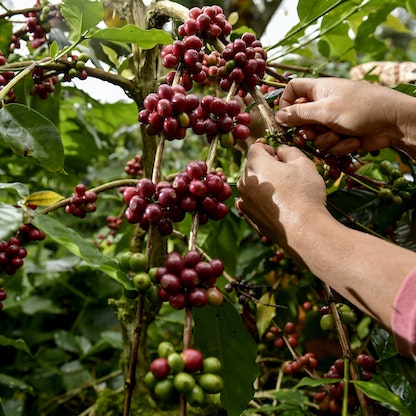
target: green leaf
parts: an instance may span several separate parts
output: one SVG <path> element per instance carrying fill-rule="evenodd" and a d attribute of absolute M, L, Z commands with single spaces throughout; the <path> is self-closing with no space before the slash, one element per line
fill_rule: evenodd
<path fill-rule="evenodd" d="M 73 254 L 77 256 L 83 260 L 91 267 L 102 271 L 121 284 L 127 289 L 132 290 L 135 288 L 132 282 L 121 269 L 118 262 L 103 255 L 93 243 L 85 239 L 72 229 L 63 225 L 58 221 L 49 216 L 40 214 L 35 212 L 35 217 L 32 223 L 42 230 L 52 239 L 62 245 Z"/>
<path fill-rule="evenodd" d="M 23 221 L 22 216 L 23 214 L 22 209 L 17 208 L 12 205 L 0 203 L 0 239 L 3 240 L 8 238 L 13 233 L 21 226 Z"/>
<path fill-rule="evenodd" d="M 58 43 L 55 39 L 50 46 L 50 56 L 53 58 L 58 53 L 59 47 Z"/>
<path fill-rule="evenodd" d="M 413 412 L 403 403 L 400 397 L 390 391 L 377 383 L 365 381 L 352 381 L 352 383 L 368 397 L 381 403 L 386 407 L 390 409 L 395 410 L 399 412 L 401 416 L 412 416 Z"/>
<path fill-rule="evenodd" d="M 205 356 L 215 356 L 220 359 L 223 367 L 222 374 L 224 381 L 224 389 L 221 394 L 221 401 L 227 410 L 229 416 L 239 416 L 252 398 L 254 393 L 253 383 L 257 376 L 259 371 L 255 361 L 257 353 L 257 345 L 244 326 L 241 317 L 233 305 L 227 300 L 219 307 L 215 308 L 210 306 L 202 308 L 196 308 L 193 312 L 195 323 L 195 345 L 202 351 Z"/>
<path fill-rule="evenodd" d="M 17 154 L 24 157 L 30 156 L 34 158 L 48 171 L 64 173 L 63 163 L 64 161 L 64 151 L 61 138 L 58 131 L 53 123 L 38 112 L 21 104 L 9 104 L 0 109 L 0 139 Z"/>
<path fill-rule="evenodd" d="M 6 386 L 8 388 L 14 390 L 19 389 L 17 390 L 28 391 L 32 391 L 32 387 L 27 384 L 21 380 L 10 376 L 6 374 L 0 374 L 0 385 Z"/>
<path fill-rule="evenodd" d="M 305 386 L 313 388 L 321 386 L 321 385 L 330 384 L 336 383 L 341 381 L 343 379 L 333 378 L 318 378 L 314 379 L 310 377 L 303 377 L 294 387 L 294 389 L 297 389 L 301 387 L 305 387 Z"/>
<path fill-rule="evenodd" d="M 0 335 L 0 346 L 11 346 L 19 350 L 29 353 L 27 354 L 31 354 L 30 350 L 28 346 L 24 340 L 20 338 L 18 339 L 11 339 L 6 337 L 2 335 Z"/>
<path fill-rule="evenodd" d="M 397 350 L 395 346 L 395 343 L 393 338 L 389 332 L 382 328 L 376 328 L 372 333 L 371 338 L 371 342 L 376 352 L 379 359 L 384 360 L 392 357 L 397 355 Z"/>
<path fill-rule="evenodd" d="M 0 190 L 9 190 L 9 189 L 13 190 L 17 193 L 20 198 L 25 198 L 29 193 L 29 191 L 27 187 L 23 184 L 19 182 L 16 182 L 12 183 L 0 183 Z"/>
<path fill-rule="evenodd" d="M 103 18 L 104 11 L 102 3 L 100 1 L 78 0 L 64 0 L 64 1 L 61 7 L 61 13 L 70 26 L 74 29 L 77 35 L 80 36 L 86 31 L 96 26 Z"/>
<path fill-rule="evenodd" d="M 269 293 L 266 293 L 260 298 L 256 308 L 257 316 L 257 321 L 256 321 L 258 333 L 260 338 L 262 337 L 270 325 L 271 321 L 272 321 L 276 314 L 276 307 L 275 298 L 273 292 Z"/>
<path fill-rule="evenodd" d="M 7 56 L 7 51 L 9 51 L 10 47 L 10 42 L 12 34 L 13 29 L 12 24 L 9 20 L 4 19 L 0 19 L 0 51 L 4 51 L 4 55 Z"/>
<path fill-rule="evenodd" d="M 144 49 L 150 49 L 159 44 L 163 45 L 172 43 L 173 41 L 172 37 L 166 32 L 164 30 L 156 29 L 145 30 L 131 24 L 127 24 L 121 28 L 109 28 L 98 30 L 91 35 L 91 38 L 99 39 L 109 41 L 121 42 L 134 44 Z"/>

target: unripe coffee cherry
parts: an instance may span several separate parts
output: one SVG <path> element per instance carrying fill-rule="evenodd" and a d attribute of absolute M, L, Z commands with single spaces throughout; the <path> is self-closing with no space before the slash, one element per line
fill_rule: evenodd
<path fill-rule="evenodd" d="M 174 386 L 177 391 L 181 393 L 187 393 L 191 391 L 195 385 L 196 383 L 195 379 L 191 374 L 184 372 L 178 372 L 180 373 L 176 374 L 173 380 Z"/>
<path fill-rule="evenodd" d="M 327 331 L 333 330 L 335 326 L 335 322 L 334 318 L 332 314 L 325 314 L 327 315 L 323 315 L 320 320 L 320 326 L 322 330 Z"/>
<path fill-rule="evenodd" d="M 143 293 L 147 291 L 147 290 L 151 285 L 151 280 L 150 276 L 146 273 L 145 272 L 141 272 L 136 274 L 133 278 L 133 283 L 136 289 L 141 293 Z"/>
<path fill-rule="evenodd" d="M 173 401 L 173 399 L 175 395 L 175 390 L 173 382 L 173 380 L 169 378 L 168 378 L 158 382 L 155 387 L 154 390 L 155 395 L 162 400 L 168 402 Z"/>
<path fill-rule="evenodd" d="M 199 380 L 199 384 L 205 392 L 209 393 L 210 394 L 215 394 L 221 392 L 223 388 L 223 380 L 219 375 L 215 374 L 207 373 L 205 373 L 200 376 Z"/>
<path fill-rule="evenodd" d="M 137 273 L 141 272 L 145 272 L 147 270 L 148 264 L 147 257 L 142 253 L 133 253 L 130 257 L 130 263 L 129 261 L 130 270 Z"/>
<path fill-rule="evenodd" d="M 183 371 L 185 367 L 184 361 L 181 355 L 182 354 L 180 354 L 176 352 L 172 352 L 167 356 L 168 363 L 173 373 L 179 373 Z"/>
<path fill-rule="evenodd" d="M 203 361 L 203 367 L 202 369 L 203 373 L 212 373 L 216 374 L 221 372 L 222 368 L 221 361 L 216 357 L 211 356 L 213 357 L 206 357 Z"/>
<path fill-rule="evenodd" d="M 158 345 L 158 349 L 157 349 L 159 357 L 163 357 L 167 358 L 170 354 L 175 352 L 175 348 L 174 348 L 173 344 L 167 341 L 163 341 Z"/>

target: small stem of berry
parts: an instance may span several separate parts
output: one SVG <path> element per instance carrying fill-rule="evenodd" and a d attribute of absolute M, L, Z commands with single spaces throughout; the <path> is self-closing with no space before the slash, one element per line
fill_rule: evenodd
<path fill-rule="evenodd" d="M 343 380 L 344 384 L 343 401 L 342 412 L 342 416 L 347 416 L 348 414 L 348 406 L 349 386 L 349 373 L 350 361 L 348 358 L 344 358 L 344 375 Z"/>
<path fill-rule="evenodd" d="M 129 416 L 132 394 L 135 387 L 136 381 L 135 375 L 137 363 L 138 351 L 139 346 L 142 327 L 143 301 L 143 294 L 139 294 L 138 303 L 136 311 L 136 318 L 135 323 L 136 325 L 133 338 L 131 353 L 130 357 L 128 373 L 127 377 L 128 383 L 126 383 L 126 390 L 124 410 L 123 416 Z"/>
<path fill-rule="evenodd" d="M 351 379 L 358 382 L 359 378 L 358 372 L 352 361 L 354 357 L 351 349 L 346 327 L 344 323 L 342 322 L 333 296 L 331 287 L 325 283 L 323 283 L 324 290 L 326 294 L 329 304 L 330 310 L 334 318 L 336 330 L 337 330 L 338 337 L 343 354 L 344 359 L 347 359 L 349 363 L 349 371 L 351 375 Z M 371 413 L 364 395 L 360 390 L 356 389 L 356 393 L 364 416 L 370 416 Z"/>

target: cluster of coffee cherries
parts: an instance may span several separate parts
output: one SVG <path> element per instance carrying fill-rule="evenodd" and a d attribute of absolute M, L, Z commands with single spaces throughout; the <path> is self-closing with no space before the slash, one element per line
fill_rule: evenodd
<path fill-rule="evenodd" d="M 310 371 L 312 371 L 317 368 L 319 364 L 314 353 L 312 352 L 308 352 L 295 359 L 286 361 L 282 365 L 282 371 L 287 375 L 291 375 L 299 373 L 303 369 Z"/>
<path fill-rule="evenodd" d="M 8 240 L 0 241 L 0 273 L 4 272 L 9 275 L 15 274 L 18 269 L 22 267 L 24 263 L 24 259 L 27 255 L 27 251 L 23 245 L 32 241 L 44 240 L 45 236 L 44 232 L 38 229 L 34 226 L 30 224 L 24 224 L 18 231 L 16 236 L 12 237 Z"/>
<path fill-rule="evenodd" d="M 128 175 L 134 178 L 140 177 L 143 176 L 143 171 L 144 167 L 143 163 L 142 156 L 141 154 L 137 154 L 131 159 L 127 162 L 125 167 L 124 168 L 124 172 Z"/>
<path fill-rule="evenodd" d="M 229 91 L 233 82 L 240 86 L 238 93 L 240 96 L 244 96 L 248 93 L 246 87 L 253 87 L 259 84 L 265 74 L 266 66 L 267 54 L 263 48 L 261 43 L 254 34 L 247 32 L 232 42 L 228 43 L 221 54 L 222 58 L 218 72 L 220 79 L 220 86 L 224 91 Z"/>
<path fill-rule="evenodd" d="M 231 33 L 232 27 L 225 16 L 222 8 L 216 4 L 212 6 L 196 7 L 191 8 L 189 12 L 189 18 L 182 24 L 178 28 L 178 35 L 182 37 L 197 35 L 205 39 L 214 39 L 227 36 Z"/>
<path fill-rule="evenodd" d="M 0 74 L 0 90 L 3 89 L 6 84 L 15 76 L 13 72 L 11 71 L 1 71 Z M 16 98 L 15 93 L 13 89 L 10 89 L 4 99 L 5 104 L 10 103 L 16 101 Z M 7 60 L 5 56 L 3 54 L 1 50 L 0 52 L 0 67 L 5 65 L 7 64 Z M 0 104 L 0 109 L 1 107 L 1 102 Z"/>
<path fill-rule="evenodd" d="M 209 143 L 218 135 L 220 135 L 220 144 L 225 148 L 233 147 L 237 140 L 246 140 L 249 136 L 251 132 L 249 126 L 251 119 L 250 113 L 245 112 L 241 112 L 240 105 L 237 100 L 233 100 L 227 101 L 220 97 L 214 97 L 210 95 L 206 95 L 201 100 L 200 106 L 196 109 L 195 114 L 197 118 L 192 128 L 195 134 L 200 135 L 205 134 Z"/>
<path fill-rule="evenodd" d="M 34 50 L 38 48 L 47 42 L 46 35 L 50 30 L 50 26 L 47 20 L 59 17 L 61 13 L 57 10 L 52 10 L 47 1 L 43 1 L 41 2 L 37 0 L 34 5 L 34 7 L 43 6 L 42 10 L 38 11 L 33 11 L 29 12 L 24 15 L 27 19 L 26 24 L 26 33 L 30 34 L 31 38 L 30 45 Z"/>
<path fill-rule="evenodd" d="M 70 199 L 68 203 L 65 207 L 65 212 L 79 218 L 85 218 L 87 213 L 91 213 L 96 211 L 96 206 L 97 194 L 93 191 L 87 191 L 86 186 L 83 184 L 76 185 L 74 195 Z"/>
<path fill-rule="evenodd" d="M 199 223 L 203 226 L 209 219 L 216 220 L 223 219 L 228 212 L 228 206 L 223 202 L 231 196 L 232 190 L 224 173 L 215 171 L 207 172 L 207 166 L 205 162 L 198 160 L 188 162 L 185 170 L 178 173 L 172 182 L 162 181 L 156 185 L 148 178 L 141 178 L 136 185 L 122 188 L 123 198 L 128 205 L 124 215 L 129 223 L 138 223 L 143 229 L 148 230 L 149 224 L 156 225 L 162 235 L 170 235 L 173 229 L 172 222 L 179 222 L 183 220 L 187 212 L 192 213 L 199 212 Z"/>
<path fill-rule="evenodd" d="M 293 348 L 297 348 L 299 341 L 299 335 L 296 330 L 296 326 L 294 322 L 288 321 L 285 325 L 283 331 L 279 326 L 275 325 L 271 325 L 268 329 L 264 335 L 264 343 L 269 347 L 273 347 L 279 350 L 283 350 L 286 346 L 286 342 Z"/>
<path fill-rule="evenodd" d="M 380 162 L 379 166 L 381 173 L 387 178 L 387 186 L 381 188 L 378 193 L 379 198 L 388 204 L 399 205 L 406 203 L 410 203 L 412 199 L 412 191 L 414 191 L 414 184 L 405 177 L 404 176 L 401 170 L 388 160 L 384 160 Z"/>
<path fill-rule="evenodd" d="M 181 352 L 176 352 L 173 345 L 169 341 L 164 341 L 158 345 L 158 357 L 151 362 L 148 373 L 144 377 L 144 383 L 154 394 L 156 398 L 166 403 L 170 403 L 177 402 L 180 395 L 184 395 L 186 401 L 193 407 L 201 407 L 206 405 L 207 401 L 207 394 L 217 394 L 222 391 L 224 384 L 221 376 L 222 368 L 220 360 L 215 357 L 204 357 L 200 350 L 193 348 L 186 349 Z"/>
<path fill-rule="evenodd" d="M 55 86 L 58 82 L 58 78 L 54 75 L 50 75 L 45 73 L 44 69 L 40 68 L 37 68 L 32 71 L 32 77 L 34 84 L 30 93 L 32 95 L 38 95 L 42 99 L 48 99 L 49 95 L 55 91 Z"/>
<path fill-rule="evenodd" d="M 319 310 L 321 315 L 320 322 L 321 329 L 325 331 L 329 331 L 334 330 L 335 326 L 335 319 L 328 305 L 323 305 Z M 357 322 L 357 318 L 356 313 L 352 310 L 350 306 L 344 303 L 337 303 L 336 305 L 338 313 L 342 322 L 349 325 L 353 325 Z"/>
<path fill-rule="evenodd" d="M 215 286 L 217 278 L 221 276 L 224 270 L 224 263 L 219 259 L 213 259 L 209 261 L 204 261 L 198 251 L 194 250 L 190 250 L 182 256 L 177 252 L 172 252 L 168 254 L 164 265 L 158 268 L 155 273 L 154 279 L 159 285 L 159 289 L 157 295 L 160 301 L 165 302 L 169 302 L 170 306 L 176 309 L 182 309 L 187 306 L 198 307 L 202 307 L 208 304 L 213 306 L 217 306 L 221 304 L 223 300 L 222 292 Z"/>
<path fill-rule="evenodd" d="M 328 386 L 329 388 L 315 393 L 313 401 L 318 404 L 321 410 L 329 411 L 331 414 L 338 415 L 342 413 L 342 404 L 344 393 L 345 384 L 343 380 Z M 367 381 L 372 379 L 372 375 L 376 370 L 376 361 L 372 355 L 362 353 L 357 356 L 355 360 L 361 373 L 363 379 Z M 325 378 L 333 378 L 342 379 L 344 374 L 344 359 L 337 359 L 334 363 L 324 375 Z M 348 409 L 353 412 L 357 407 L 359 402 L 358 401 L 354 388 L 350 388 L 348 398 Z"/>
<path fill-rule="evenodd" d="M 193 94 L 186 94 L 185 88 L 181 85 L 170 86 L 167 84 L 161 84 L 158 88 L 157 93 L 151 93 L 143 100 L 144 109 L 139 112 L 139 121 L 147 125 L 146 130 L 149 135 L 163 134 L 167 140 L 182 139 L 185 137 L 187 128 L 192 126 L 195 119 L 193 112 L 199 107 L 199 98 Z"/>
<path fill-rule="evenodd" d="M 172 45 L 166 45 L 162 48 L 161 55 L 162 63 L 165 68 L 170 69 L 179 67 L 182 72 L 185 72 L 190 75 L 190 79 L 202 85 L 206 81 L 207 75 L 206 71 L 204 71 L 203 64 L 204 57 L 203 44 L 201 38 L 195 35 L 190 36 L 186 36 L 181 40 L 175 40 Z M 174 75 L 170 75 L 171 78 Z"/>

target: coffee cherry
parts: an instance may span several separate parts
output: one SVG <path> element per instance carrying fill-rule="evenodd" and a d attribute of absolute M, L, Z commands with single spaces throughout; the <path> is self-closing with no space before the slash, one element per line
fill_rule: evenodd
<path fill-rule="evenodd" d="M 147 271 L 148 263 L 147 256 L 142 253 L 137 253 L 131 253 L 131 256 L 125 255 L 129 257 L 129 270 L 130 270 L 137 273 Z"/>
<path fill-rule="evenodd" d="M 175 352 L 175 349 L 172 343 L 167 341 L 162 341 L 158 346 L 157 350 L 159 357 L 167 358 L 170 354 Z"/>
<path fill-rule="evenodd" d="M 208 357 L 204 358 L 203 363 L 203 367 L 202 369 L 203 373 L 212 373 L 216 374 L 220 373 L 222 369 L 222 365 L 220 360 L 216 357 L 211 356 L 213 357 Z"/>
<path fill-rule="evenodd" d="M 150 365 L 150 370 L 154 376 L 158 379 L 165 379 L 170 373 L 170 368 L 166 357 L 159 357 L 152 361 Z"/>
<path fill-rule="evenodd" d="M 218 374 L 204 373 L 200 376 L 199 380 L 199 384 L 204 391 L 210 394 L 216 394 L 221 392 L 224 386 L 223 379 Z"/>
<path fill-rule="evenodd" d="M 159 380 L 159 379 L 150 371 L 146 373 L 143 379 L 143 381 L 146 387 L 153 391 L 155 388 L 155 387 Z"/>
<path fill-rule="evenodd" d="M 195 378 L 190 374 L 185 372 L 180 372 L 174 376 L 173 382 L 175 389 L 180 393 L 188 393 L 193 389 L 196 384 Z"/>
<path fill-rule="evenodd" d="M 172 372 L 175 373 L 179 373 L 183 371 L 185 366 L 184 361 L 181 355 L 182 354 L 180 354 L 176 352 L 173 352 L 168 355 L 167 360 Z"/>
<path fill-rule="evenodd" d="M 133 282 L 134 286 L 139 292 L 139 293 L 143 293 L 147 291 L 147 290 L 151 285 L 151 281 L 150 277 L 147 273 L 143 272 L 141 272 L 136 274 L 133 278 Z"/>
<path fill-rule="evenodd" d="M 190 348 L 185 350 L 182 353 L 182 357 L 184 361 L 185 366 L 185 370 L 192 373 L 192 372 L 196 372 L 201 370 L 203 366 L 203 355 L 200 351 L 195 349 Z"/>
<path fill-rule="evenodd" d="M 320 320 L 320 326 L 322 330 L 326 331 L 330 331 L 334 329 L 335 327 L 335 322 L 334 318 L 332 314 L 325 314 L 327 315 L 323 315 Z"/>
<path fill-rule="evenodd" d="M 191 391 L 187 392 L 185 396 L 186 400 L 191 406 L 196 407 L 200 407 L 205 406 L 206 402 L 206 396 L 204 390 L 197 384 L 195 384 Z"/>
<path fill-rule="evenodd" d="M 162 380 L 158 381 L 154 388 L 154 392 L 157 397 L 164 401 L 169 402 L 173 401 L 175 397 L 175 390 L 173 382 L 173 380 L 169 378 L 167 378 Z"/>

